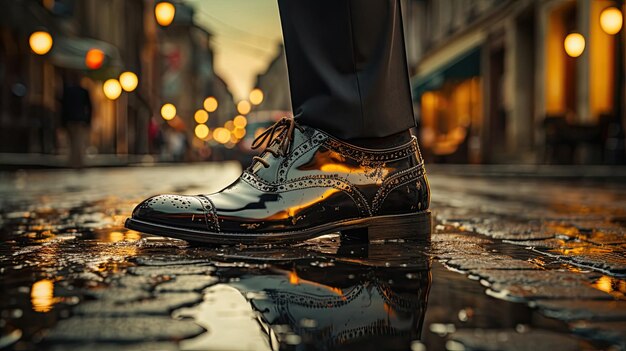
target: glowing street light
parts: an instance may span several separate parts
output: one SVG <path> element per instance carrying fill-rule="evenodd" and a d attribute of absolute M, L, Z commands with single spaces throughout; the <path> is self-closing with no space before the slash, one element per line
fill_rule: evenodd
<path fill-rule="evenodd" d="M 48 32 L 42 31 L 36 31 L 31 34 L 29 38 L 29 43 L 31 50 L 35 53 L 39 55 L 44 55 L 50 51 L 53 45 L 53 41 L 52 37 Z"/>
<path fill-rule="evenodd" d="M 169 103 L 165 103 L 161 108 L 161 114 L 162 118 L 168 121 L 173 119 L 176 115 L 176 108 L 173 104 Z"/>
<path fill-rule="evenodd" d="M 99 69 L 103 64 L 105 55 L 103 51 L 95 48 L 89 49 L 85 56 L 85 64 L 89 69 L 94 70 Z"/>
<path fill-rule="evenodd" d="M 585 38 L 581 34 L 577 33 L 572 33 L 567 35 L 564 41 L 564 46 L 566 53 L 570 56 L 574 58 L 578 57 L 584 52 L 585 46 Z"/>
<path fill-rule="evenodd" d="M 621 29 L 623 24 L 623 16 L 620 10 L 615 7 L 608 7 L 601 12 L 600 19 L 600 24 L 603 31 L 610 35 L 614 35 L 618 33 Z"/>
<path fill-rule="evenodd" d="M 204 124 L 198 124 L 195 128 L 194 132 L 196 137 L 202 140 L 206 139 L 208 137 L 209 133 L 209 128 Z"/>
<path fill-rule="evenodd" d="M 138 78 L 136 74 L 132 72 L 128 71 L 122 73 L 119 78 L 119 81 L 123 90 L 127 92 L 131 92 L 135 90 L 138 85 Z"/>
<path fill-rule="evenodd" d="M 205 99 L 203 105 L 204 109 L 209 112 L 213 112 L 217 110 L 218 106 L 218 102 L 216 98 L 211 96 Z"/>
<path fill-rule="evenodd" d="M 249 97 L 250 102 L 254 105 L 258 105 L 261 104 L 264 98 L 264 95 L 261 89 L 257 88 L 255 88 L 250 92 Z"/>
<path fill-rule="evenodd" d="M 209 113 L 202 109 L 200 109 L 196 111 L 194 115 L 194 119 L 198 124 L 202 124 L 207 122 L 209 118 Z"/>
<path fill-rule="evenodd" d="M 251 103 L 245 100 L 241 100 L 237 105 L 237 110 L 239 113 L 243 115 L 248 114 L 251 110 Z"/>
<path fill-rule="evenodd" d="M 109 79 L 103 83 L 103 91 L 105 96 L 110 100 L 116 100 L 121 95 L 122 91 L 122 86 L 121 86 L 119 81 L 115 79 Z"/>
<path fill-rule="evenodd" d="M 174 19 L 176 10 L 174 5 L 172 3 L 164 1 L 165 2 L 160 2 L 156 4 L 155 9 L 155 17 L 158 24 L 164 27 L 166 27 L 170 25 Z"/>

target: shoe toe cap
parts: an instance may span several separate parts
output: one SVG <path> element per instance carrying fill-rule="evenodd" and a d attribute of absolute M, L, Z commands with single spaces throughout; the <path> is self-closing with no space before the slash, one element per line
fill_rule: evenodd
<path fill-rule="evenodd" d="M 202 204 L 199 199 L 193 196 L 171 195 L 159 195 L 148 198 L 133 209 L 132 218 L 145 221 L 170 223 L 190 220 L 194 222 L 194 217 L 200 216 L 204 219 L 205 212 Z"/>

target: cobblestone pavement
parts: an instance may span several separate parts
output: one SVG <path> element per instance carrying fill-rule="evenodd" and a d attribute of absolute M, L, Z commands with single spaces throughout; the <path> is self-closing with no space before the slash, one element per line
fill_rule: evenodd
<path fill-rule="evenodd" d="M 183 241 L 145 235 L 122 228 L 123 220 L 140 200 L 157 192 L 198 193 L 218 190 L 241 172 L 237 164 L 223 164 L 72 171 L 31 171 L 0 174 L 0 348 L 66 350 L 306 350 L 318 349 L 399 350 L 626 350 L 626 187 L 616 182 L 514 178 L 449 175 L 441 170 L 430 174 L 433 196 L 432 207 L 437 221 L 430 245 L 407 242 L 367 243 L 342 242 L 338 235 L 329 235 L 297 245 L 253 247 L 198 247 Z"/>

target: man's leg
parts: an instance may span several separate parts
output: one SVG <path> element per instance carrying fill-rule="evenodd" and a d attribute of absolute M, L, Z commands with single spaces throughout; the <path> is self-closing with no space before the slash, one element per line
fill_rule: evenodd
<path fill-rule="evenodd" d="M 415 126 L 411 97 L 399 0 L 279 0 L 279 5 L 285 44 L 293 109 L 299 123 L 321 129 L 341 139 L 348 140 L 385 137 L 404 132 Z"/>

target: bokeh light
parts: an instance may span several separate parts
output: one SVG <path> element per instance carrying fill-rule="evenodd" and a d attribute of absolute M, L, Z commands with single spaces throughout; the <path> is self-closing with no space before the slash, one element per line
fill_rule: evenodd
<path fill-rule="evenodd" d="M 35 53 L 39 55 L 44 55 L 50 51 L 53 45 L 53 41 L 52 37 L 48 32 L 42 31 L 36 31 L 31 34 L 29 38 L 29 43 L 31 50 Z"/>
<path fill-rule="evenodd" d="M 254 105 L 258 105 L 261 104 L 264 98 L 264 95 L 261 89 L 257 88 L 255 88 L 250 92 L 249 97 L 250 102 Z"/>
<path fill-rule="evenodd" d="M 103 66 L 105 56 L 104 52 L 99 49 L 93 48 L 89 50 L 88 50 L 85 57 L 85 63 L 86 67 L 92 70 L 100 69 L 99 68 Z"/>
<path fill-rule="evenodd" d="M 247 120 L 245 116 L 239 115 L 233 119 L 234 126 L 237 128 L 245 128 L 245 127 L 247 124 Z"/>
<path fill-rule="evenodd" d="M 103 91 L 105 96 L 110 100 L 116 100 L 121 95 L 122 91 L 122 87 L 117 79 L 109 79 L 104 82 L 103 87 Z"/>
<path fill-rule="evenodd" d="M 161 108 L 161 114 L 162 118 L 168 121 L 173 119 L 176 115 L 176 108 L 173 104 L 169 103 L 165 103 Z"/>
<path fill-rule="evenodd" d="M 36 282 L 32 285 L 31 290 L 31 301 L 33 310 L 37 312 L 49 312 L 52 308 L 55 302 L 54 295 L 54 285 L 52 280 L 47 279 L 43 279 Z"/>
<path fill-rule="evenodd" d="M 564 43 L 564 47 L 567 54 L 572 57 L 578 57 L 584 52 L 585 46 L 585 38 L 581 34 L 577 33 L 571 33 L 565 38 Z"/>
<path fill-rule="evenodd" d="M 600 19 L 600 25 L 604 32 L 611 35 L 617 34 L 621 30 L 623 23 L 623 16 L 620 10 L 614 7 L 608 7 L 601 12 Z"/>
<path fill-rule="evenodd" d="M 232 133 L 239 139 L 243 138 L 245 136 L 246 132 L 246 130 L 242 128 L 235 128 Z"/>
<path fill-rule="evenodd" d="M 196 111 L 194 115 L 194 119 L 198 124 L 202 124 L 207 122 L 209 118 L 209 116 L 208 112 L 202 109 L 200 109 Z"/>
<path fill-rule="evenodd" d="M 204 109 L 209 112 L 213 112 L 217 110 L 218 106 L 218 102 L 216 98 L 211 96 L 205 99 L 203 105 Z"/>
<path fill-rule="evenodd" d="M 138 85 L 138 78 L 136 74 L 132 72 L 128 71 L 122 73 L 119 78 L 119 81 L 123 90 L 129 92 L 131 92 L 135 90 Z"/>
<path fill-rule="evenodd" d="M 237 105 L 237 110 L 239 113 L 243 115 L 248 114 L 251 110 L 251 103 L 245 100 L 241 100 Z"/>
<path fill-rule="evenodd" d="M 218 143 L 225 144 L 230 141 L 231 137 L 231 134 L 229 130 L 225 128 L 219 127 L 220 128 L 216 128 L 213 132 L 213 137 Z"/>
<path fill-rule="evenodd" d="M 176 11 L 175 7 L 172 3 L 168 2 L 158 2 L 155 7 L 155 17 L 158 24 L 164 27 L 168 26 L 172 23 L 175 16 Z"/>
<path fill-rule="evenodd" d="M 206 139 L 209 134 L 209 128 L 204 124 L 198 124 L 195 128 L 194 132 L 196 137 L 203 140 Z"/>
<path fill-rule="evenodd" d="M 230 131 L 231 131 L 235 128 L 234 124 L 232 120 L 228 120 L 230 121 L 225 122 L 224 127 L 225 128 L 229 130 Z"/>

